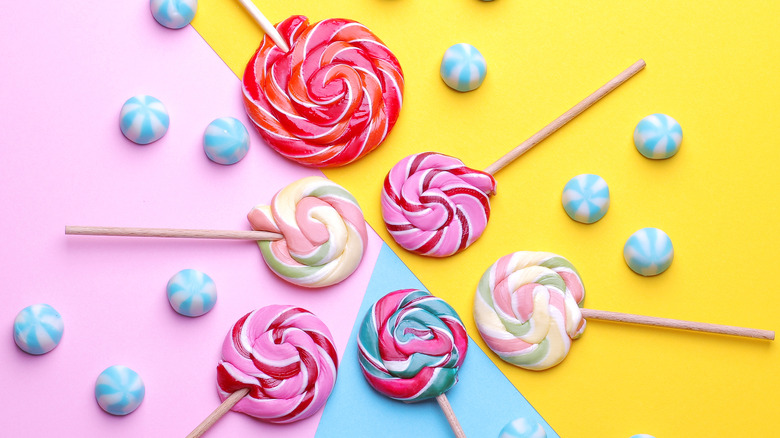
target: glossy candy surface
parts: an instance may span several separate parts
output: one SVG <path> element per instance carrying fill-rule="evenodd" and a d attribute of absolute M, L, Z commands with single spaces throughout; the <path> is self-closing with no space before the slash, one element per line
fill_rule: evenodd
<path fill-rule="evenodd" d="M 135 143 L 143 145 L 151 143 L 161 138 L 167 132 L 169 125 L 169 116 L 167 110 L 160 100 L 152 96 L 144 95 L 137 95 L 128 99 L 123 105 L 120 112 L 120 129 L 126 138 Z"/>
<path fill-rule="evenodd" d="M 520 251 L 502 257 L 485 272 L 479 283 L 474 303 L 474 317 L 479 333 L 490 349 L 505 361 L 522 368 L 533 370 L 544 370 L 559 364 L 568 354 L 572 340 L 580 337 L 586 326 L 579 307 L 584 300 L 584 286 L 578 272 L 568 260 L 556 254 L 541 252 L 524 252 Z"/>
<path fill-rule="evenodd" d="M 570 218 L 578 222 L 589 224 L 593 223 L 601 219 L 606 214 L 610 204 L 610 198 L 609 189 L 605 180 L 601 176 L 590 174 L 583 174 L 574 177 L 568 181 L 564 188 L 562 195 L 562 203 L 565 211 Z"/>
<path fill-rule="evenodd" d="M 270 205 L 255 206 L 247 216 L 253 230 L 281 233 L 284 239 L 273 241 L 258 241 L 265 263 L 280 277 L 294 284 L 305 287 L 324 287 L 340 282 L 349 276 L 360 265 L 367 241 L 366 223 L 357 201 L 346 189 L 322 177 L 307 177 L 290 184 L 275 195 Z"/>
<path fill-rule="evenodd" d="M 197 0 L 151 0 L 150 3 L 152 14 L 156 21 L 163 26 L 172 29 L 179 29 L 188 25 L 194 18 L 197 8 Z"/>
<path fill-rule="evenodd" d="M 195 317 L 203 315 L 211 310 L 216 303 L 217 295 L 217 290 L 214 281 L 206 274 L 197 270 L 191 269 L 184 269 L 173 275 L 167 284 L 166 290 L 169 302 L 174 310 L 179 314 L 190 317 Z"/>
<path fill-rule="evenodd" d="M 243 124 L 238 120 L 232 117 L 225 117 L 216 119 L 209 124 L 205 130 L 203 139 L 204 151 L 210 160 L 216 163 L 226 165 L 234 164 L 244 158 L 248 151 L 249 147 L 249 135 Z"/>
<path fill-rule="evenodd" d="M 217 368 L 217 382 L 220 399 L 224 400 L 237 390 L 248 387 L 251 391 L 231 409 L 271 423 L 289 423 L 309 417 L 318 411 L 324 405 L 334 386 L 337 372 L 338 357 L 331 333 L 322 321 L 307 310 L 291 306 L 271 305 L 249 313 L 236 322 L 225 339 L 222 349 L 222 359 Z"/>
<path fill-rule="evenodd" d="M 674 257 L 674 249 L 670 238 L 665 232 L 657 228 L 642 228 L 632 234 L 624 245 L 623 256 L 629 268 L 638 274 L 645 276 L 652 276 L 660 274 L 667 270 L 670 266 Z"/>
<path fill-rule="evenodd" d="M 18 347 L 27 353 L 34 355 L 39 355 L 44 354 L 54 349 L 59 343 L 62 337 L 64 329 L 64 324 L 61 315 L 51 306 L 47 304 L 35 304 L 24 308 L 17 315 L 13 324 L 13 334 L 14 340 Z"/>
<path fill-rule="evenodd" d="M 490 214 L 489 196 L 495 192 L 496 182 L 490 174 L 467 167 L 456 158 L 441 154 L 428 152 L 412 155 L 402 160 L 391 169 L 385 179 L 381 196 L 382 215 L 387 229 L 399 245 L 414 253 L 435 257 L 444 257 L 452 255 L 466 248 L 479 238 L 484 231 Z"/>
<path fill-rule="evenodd" d="M 635 146 L 640 153 L 644 156 L 651 159 L 664 159 L 669 158 L 676 154 L 680 148 L 682 140 L 682 130 L 680 124 L 673 118 L 665 114 L 652 114 L 642 119 L 637 125 L 633 134 L 633 138 Z"/>
<path fill-rule="evenodd" d="M 498 438 L 546 438 L 547 435 L 542 425 L 526 417 L 520 417 L 506 424 L 499 434 Z"/>
<path fill-rule="evenodd" d="M 468 338 L 462 322 L 456 312 L 444 301 L 420 290 L 406 289 L 389 293 L 372 306 L 363 320 L 358 336 L 359 362 L 365 378 L 374 389 L 388 397 L 406 402 L 414 402 L 438 396 L 452 387 L 457 381 L 457 371 L 465 359 L 468 346 Z"/>
<path fill-rule="evenodd" d="M 459 43 L 448 48 L 445 52 L 442 59 L 440 69 L 440 74 L 443 80 L 449 87 L 462 92 L 472 91 L 480 86 L 484 80 L 486 75 L 486 61 L 482 54 L 474 46 L 464 43 Z"/>
<path fill-rule="evenodd" d="M 272 148 L 285 157 L 306 166 L 315 167 L 335 167 L 353 162 L 379 146 L 396 123 L 402 103 L 404 80 L 400 64 L 384 43 L 360 23 L 344 19 L 328 19 L 311 25 L 305 16 L 293 16 L 276 25 L 277 29 L 291 48 L 286 54 L 266 36 L 246 67 L 243 79 L 244 101 L 247 114 L 261 135 Z"/>
<path fill-rule="evenodd" d="M 113 415 L 126 415 L 132 412 L 138 408 L 143 400 L 145 395 L 145 387 L 144 383 L 137 372 L 125 366 L 119 365 L 114 365 L 104 370 L 98 377 L 95 384 L 95 397 L 100 407 L 105 411 Z"/>

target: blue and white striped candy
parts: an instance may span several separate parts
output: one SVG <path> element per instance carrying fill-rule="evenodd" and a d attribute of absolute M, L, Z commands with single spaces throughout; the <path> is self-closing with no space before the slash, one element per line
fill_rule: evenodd
<path fill-rule="evenodd" d="M 192 269 L 184 269 L 173 276 L 169 281 L 167 285 L 167 297 L 173 309 L 179 314 L 190 317 L 195 317 L 200 316 L 208 312 L 214 307 L 217 297 L 217 290 L 214 282 L 209 276 L 202 272 Z"/>
<path fill-rule="evenodd" d="M 680 147 L 682 140 L 682 130 L 680 125 L 676 120 L 669 116 L 664 114 L 652 114 L 642 119 L 637 125 L 634 131 L 633 138 L 635 146 L 640 153 L 644 156 L 651 159 L 666 159 L 676 154 Z"/>
<path fill-rule="evenodd" d="M 241 160 L 247 154 L 249 146 L 249 135 L 244 125 L 238 120 L 232 117 L 224 117 L 213 120 L 207 127 L 204 134 L 204 150 L 209 159 L 217 163 L 225 165 L 231 165 Z"/>
<path fill-rule="evenodd" d="M 448 48 L 445 53 L 442 60 L 440 70 L 441 77 L 448 86 L 458 91 L 465 92 L 473 90 L 479 87 L 485 79 L 486 73 L 486 62 L 484 57 L 474 46 L 464 43 L 459 43 Z"/>
<path fill-rule="evenodd" d="M 498 438 L 546 438 L 547 435 L 543 427 L 537 422 L 525 417 L 520 417 L 506 424 L 499 434 Z"/>
<path fill-rule="evenodd" d="M 154 97 L 146 95 L 136 95 L 127 100 L 123 105 L 120 114 L 120 128 L 125 137 L 138 144 L 144 145 L 155 141 L 162 137 L 167 131 L 169 126 L 169 116 L 167 110 L 160 100 Z"/>
<path fill-rule="evenodd" d="M 18 313 L 14 321 L 13 328 L 13 334 L 14 340 L 18 347 L 29 354 L 40 355 L 47 353 L 56 347 L 59 343 L 63 335 L 64 325 L 61 315 L 51 306 L 47 304 L 34 304 L 23 309 Z"/>
<path fill-rule="evenodd" d="M 98 377 L 95 384 L 95 397 L 100 407 L 105 411 L 114 415 L 126 415 L 136 410 L 143 400 L 145 395 L 145 385 L 137 372 L 125 366 L 119 365 L 114 365 L 104 370 Z"/>
<path fill-rule="evenodd" d="M 632 270 L 638 274 L 645 276 L 652 276 L 657 275 L 667 270 L 673 261 L 674 253 L 671 240 L 665 232 L 656 228 L 643 228 L 631 235 L 625 244 L 623 252 L 625 261 Z"/>
<path fill-rule="evenodd" d="M 590 174 L 581 174 L 570 179 L 565 186 L 562 195 L 562 202 L 564 209 L 569 217 L 575 221 L 587 224 L 593 223 L 601 219 L 606 213 L 610 204 L 610 198 L 609 189 L 604 179 L 598 175 Z"/>
<path fill-rule="evenodd" d="M 197 8 L 197 0 L 151 0 L 150 5 L 151 11 L 153 16 L 157 22 L 165 27 L 172 29 L 179 29 L 189 24 L 194 18 Z"/>

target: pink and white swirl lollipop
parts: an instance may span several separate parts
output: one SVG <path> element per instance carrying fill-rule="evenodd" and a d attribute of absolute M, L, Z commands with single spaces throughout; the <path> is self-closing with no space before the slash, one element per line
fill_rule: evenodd
<path fill-rule="evenodd" d="M 367 241 L 367 231 L 362 212 L 355 198 L 346 189 L 322 177 L 306 177 L 293 183 L 279 191 L 274 197 L 271 205 L 262 205 L 254 207 L 247 216 L 254 231 L 189 230 L 179 229 L 66 226 L 65 234 L 121 236 L 204 238 L 256 240 L 259 246 L 265 262 L 273 272 L 286 281 L 304 287 L 317 288 L 332 285 L 344 280 L 356 270 L 362 259 Z"/>
<path fill-rule="evenodd" d="M 222 359 L 217 367 L 217 384 L 219 396 L 223 403 L 187 437 L 199 437 L 230 409 L 270 423 L 288 423 L 308 418 L 324 406 L 335 384 L 338 362 L 337 354 L 332 336 L 325 324 L 311 312 L 298 307 L 283 305 L 271 305 L 252 312 L 239 319 L 228 333 L 222 348 Z"/>
<path fill-rule="evenodd" d="M 479 238 L 485 229 L 490 212 L 489 197 L 495 193 L 494 174 L 557 130 L 642 69 L 646 65 L 641 59 L 483 171 L 468 168 L 460 160 L 446 155 L 430 152 L 412 155 L 402 160 L 392 168 L 385 179 L 381 197 L 382 214 L 388 231 L 400 246 L 409 251 L 422 255 L 434 257 L 447 257 L 462 251 Z"/>

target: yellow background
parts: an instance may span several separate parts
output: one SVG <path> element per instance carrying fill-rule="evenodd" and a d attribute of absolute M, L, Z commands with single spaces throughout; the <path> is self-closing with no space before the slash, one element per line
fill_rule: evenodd
<path fill-rule="evenodd" d="M 357 0 L 255 1 L 273 23 L 297 13 L 316 21 L 339 16 L 363 22 L 389 46 L 402 64 L 406 78 L 405 101 L 398 124 L 382 146 L 357 163 L 324 173 L 356 194 L 370 223 L 433 293 L 448 300 L 460 313 L 472 337 L 484 348 L 471 317 L 473 294 L 479 277 L 499 256 L 522 249 L 556 252 L 570 259 L 582 274 L 587 290 L 585 307 L 776 330 L 780 296 L 777 283 L 780 140 L 780 31 L 780 2 L 597 1 Z M 780 351 L 776 343 L 592 321 L 565 361 L 549 371 L 533 372 L 508 366 L 489 353 L 512 382 L 562 437 L 626 437 L 642 432 L 664 437 L 776 437 L 780 387 Z M 646 69 L 524 156 L 497 174 L 498 190 L 487 231 L 469 250 L 449 259 L 429 259 L 406 253 L 392 241 L 382 224 L 378 200 L 383 177 L 392 165 L 413 152 L 436 151 L 459 157 L 471 167 L 484 168 L 639 58 L 647 60 Z M 263 35 L 234 0 L 200 0 L 194 27 L 239 76 Z M 610 185 L 612 205 L 604 219 L 590 226 L 572 222 L 561 209 L 561 190 L 569 178 L 582 173 L 600 174 Z M 673 242 L 676 256 L 670 269 L 659 277 L 645 278 L 631 272 L 622 259 L 622 246 L 632 232 L 650 226 L 666 230 Z M 685 137 L 679 154 L 664 162 L 645 159 L 635 150 L 630 136 L 641 117 L 658 112 L 669 114 L 681 123 Z M 485 84 L 464 95 L 447 88 L 439 76 L 439 63 L 447 46 L 465 41 L 480 49 L 488 63 Z"/>

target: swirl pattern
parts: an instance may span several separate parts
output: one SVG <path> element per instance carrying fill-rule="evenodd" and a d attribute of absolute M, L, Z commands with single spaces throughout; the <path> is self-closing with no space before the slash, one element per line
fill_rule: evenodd
<path fill-rule="evenodd" d="M 534 370 L 542 370 L 555 366 L 565 358 L 570 348 L 572 340 L 578 338 L 584 332 L 585 322 L 579 307 L 584 299 L 584 286 L 578 273 L 572 264 L 563 257 L 551 253 L 539 252 L 517 252 L 501 258 L 488 269 L 480 280 L 475 298 L 474 317 L 480 334 L 490 349 L 504 360 L 519 367 Z"/>
<path fill-rule="evenodd" d="M 14 321 L 13 328 L 13 338 L 18 347 L 29 354 L 38 355 L 44 354 L 52 350 L 58 345 L 62 338 L 64 329 L 64 322 L 58 311 L 48 304 L 35 304 L 24 308 L 17 315 Z"/>
<path fill-rule="evenodd" d="M 322 177 L 307 177 L 295 182 L 284 188 L 275 195 L 270 206 L 262 205 L 254 207 L 247 216 L 253 230 L 281 233 L 284 239 L 273 241 L 258 241 L 265 262 L 278 276 L 296 285 L 307 287 L 323 287 L 335 284 L 347 278 L 359 266 L 368 239 L 363 214 L 355 198 L 344 188 Z"/>
<path fill-rule="evenodd" d="M 481 236 L 487 224 L 490 212 L 489 196 L 495 193 L 496 183 L 491 174 L 469 168 L 456 158 L 436 153 L 428 152 L 408 156 L 392 168 L 385 179 L 381 199 L 382 212 L 385 224 L 392 237 L 400 246 L 414 253 L 435 257 L 448 257 L 468 247 Z"/>
<path fill-rule="evenodd" d="M 232 327 L 223 344 L 222 359 L 217 368 L 217 380 L 219 395 L 223 401 L 234 392 L 243 388 L 249 388 L 249 393 L 231 409 L 271 423 L 288 423 L 310 417 L 324 405 L 335 384 L 338 363 L 337 354 L 331 333 L 322 321 L 309 311 L 292 306 L 272 305 L 254 311 L 244 316 Z"/>
<path fill-rule="evenodd" d="M 284 157 L 309 167 L 332 167 L 344 165 L 356 160 L 376 148 L 386 137 L 396 122 L 402 105 L 404 78 L 399 62 L 386 46 L 362 24 L 344 19 L 328 19 L 311 25 L 305 16 L 293 16 L 275 26 L 291 48 L 287 54 L 277 47 L 270 38 L 264 37 L 259 48 L 246 67 L 243 78 L 244 104 L 249 117 L 268 144 Z"/>
<path fill-rule="evenodd" d="M 391 398 L 407 402 L 414 402 L 438 396 L 445 392 L 457 382 L 457 371 L 465 359 L 468 346 L 468 338 L 462 322 L 452 307 L 442 300 L 420 290 L 408 289 L 390 292 L 371 307 L 362 324 L 358 336 L 359 362 L 365 377 L 370 385 L 379 392 Z"/>
<path fill-rule="evenodd" d="M 637 124 L 633 134 L 633 138 L 635 146 L 640 153 L 647 158 L 654 159 L 664 159 L 669 158 L 676 154 L 679 150 L 681 145 L 683 132 L 680 125 L 675 119 L 665 114 L 651 114 L 643 119 Z"/>

